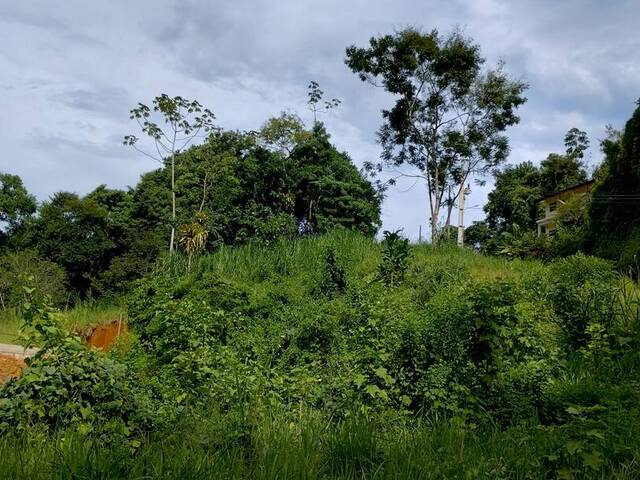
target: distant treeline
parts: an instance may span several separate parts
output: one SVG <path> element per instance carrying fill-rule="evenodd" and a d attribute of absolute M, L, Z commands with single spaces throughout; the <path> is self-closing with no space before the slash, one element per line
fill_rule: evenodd
<path fill-rule="evenodd" d="M 268 243 L 277 238 L 323 233 L 336 228 L 355 229 L 367 235 L 374 235 L 380 224 L 380 195 L 356 168 L 347 154 L 336 149 L 322 124 L 318 121 L 308 130 L 295 115 L 283 114 L 266 122 L 259 132 L 213 131 L 203 143 L 175 155 L 176 221 L 171 218 L 170 166 L 167 159 L 161 168 L 144 174 L 136 186 L 125 191 L 101 185 L 85 196 L 70 192 L 58 192 L 40 204 L 28 192 L 18 176 L 2 173 L 0 177 L 0 244 L 2 268 L 0 294 L 5 306 L 21 294 L 15 287 L 20 273 L 32 273 L 42 279 L 41 287 L 59 300 L 65 298 L 65 285 L 72 292 L 81 296 L 110 294 L 124 290 L 130 282 L 145 273 L 161 253 L 168 250 L 171 228 L 176 227 L 179 237 L 196 218 L 203 223 L 207 233 L 202 250 L 210 251 L 222 244 L 233 245 L 251 241 Z"/>

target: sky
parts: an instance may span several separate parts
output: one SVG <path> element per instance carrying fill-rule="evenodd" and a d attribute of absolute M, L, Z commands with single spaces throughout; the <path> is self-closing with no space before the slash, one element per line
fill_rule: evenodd
<path fill-rule="evenodd" d="M 586 157 L 592 166 L 602 159 L 597 145 L 609 124 L 622 129 L 640 95 L 640 0 L 325 0 L 321 1 L 293 0 L 149 0 L 93 2 L 82 0 L 0 0 L 0 171 L 20 175 L 29 191 L 43 201 L 56 191 L 67 190 L 85 194 L 101 184 L 119 188 L 135 185 L 142 173 L 158 166 L 151 160 L 122 145 L 122 136 L 137 132 L 127 113 L 139 102 L 150 104 L 155 95 L 165 93 L 197 100 L 215 113 L 218 125 L 226 129 L 255 130 L 268 118 L 290 110 L 311 124 L 312 115 L 306 107 L 307 86 L 312 79 L 319 82 L 327 97 L 342 99 L 341 107 L 322 117 L 338 149 L 347 151 L 357 166 L 380 157 L 375 134 L 381 122 L 381 110 L 392 105 L 393 97 L 359 80 L 344 64 L 345 48 L 350 45 L 365 46 L 369 38 L 411 26 L 446 33 L 458 27 L 480 45 L 489 67 L 503 60 L 510 75 L 528 83 L 527 102 L 519 111 L 521 122 L 507 131 L 512 149 L 507 163 L 539 162 L 552 152 L 563 152 L 563 136 L 572 126 L 587 131 L 593 145 Z M 401 182 L 388 191 L 382 210 L 383 230 L 404 229 L 405 235 L 416 239 L 421 224 L 425 233 L 428 222 L 428 203 L 425 185 Z M 472 185 L 464 222 L 483 219 L 482 207 L 492 186 L 490 177 L 484 187 Z"/>

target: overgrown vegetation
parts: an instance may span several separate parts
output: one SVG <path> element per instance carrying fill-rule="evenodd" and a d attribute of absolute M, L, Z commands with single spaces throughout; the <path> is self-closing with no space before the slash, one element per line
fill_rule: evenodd
<path fill-rule="evenodd" d="M 310 239 L 224 249 L 199 259 L 188 272 L 184 261 L 175 256 L 139 282 L 129 297 L 129 321 L 136 337 L 132 344 L 109 355 L 87 352 L 55 326 L 56 313 L 41 306 L 27 311 L 28 326 L 49 334 L 44 354 L 33 360 L 22 378 L 10 381 L 1 391 L 5 434 L 0 444 L 0 472 L 15 478 L 35 474 L 43 464 L 53 472 L 71 471 L 78 475 L 134 477 L 144 472 L 155 477 L 196 476 L 235 478 L 362 477 L 443 478 L 471 474 L 471 478 L 633 478 L 638 475 L 640 420 L 638 389 L 640 327 L 638 286 L 614 273 L 607 261 L 579 255 L 545 265 L 539 262 L 489 258 L 451 247 L 407 247 L 400 237 L 381 243 L 347 231 Z M 390 256 L 403 259 L 404 282 L 379 281 Z M 75 364 L 95 380 L 86 385 Z M 47 401 L 46 415 L 38 416 L 38 402 Z M 53 462 L 55 448 L 69 453 Z M 63 393 L 70 384 L 77 393 L 71 397 Z M 86 415 L 71 406 L 80 403 Z"/>
<path fill-rule="evenodd" d="M 24 187 L 19 177 L 0 173 L 0 255 L 0 281 L 0 305 L 12 306 L 16 285 L 13 265 L 22 265 L 18 269 L 32 274 L 42 287 L 38 292 L 51 293 L 60 304 L 62 296 L 71 304 L 81 299 L 102 297 L 114 300 L 131 288 L 132 283 L 151 269 L 155 261 L 168 250 L 179 249 L 191 258 L 200 253 L 214 251 L 222 245 L 238 245 L 252 241 L 268 244 L 279 239 L 321 234 L 337 228 L 352 229 L 373 237 L 379 227 L 381 196 L 354 165 L 347 153 L 337 150 L 323 124 L 318 122 L 307 128 L 297 116 L 282 113 L 280 117 L 269 119 L 259 132 L 226 131 L 211 126 L 209 115 L 199 129 L 208 133 L 201 143 L 182 150 L 176 146 L 167 158 L 160 158 L 161 167 L 143 175 L 136 186 L 127 190 L 111 189 L 102 184 L 84 197 L 70 192 L 58 192 L 39 205 Z M 155 99 L 169 117 L 185 109 L 184 101 L 161 96 Z M 167 141 L 151 122 L 143 130 L 161 143 Z M 144 124 L 151 112 L 140 106 L 134 116 Z M 175 127 L 195 134 L 201 121 L 195 120 L 193 125 Z M 314 101 L 319 101 L 323 93 L 313 90 Z M 140 144 L 135 137 L 128 137 L 127 143 Z"/>

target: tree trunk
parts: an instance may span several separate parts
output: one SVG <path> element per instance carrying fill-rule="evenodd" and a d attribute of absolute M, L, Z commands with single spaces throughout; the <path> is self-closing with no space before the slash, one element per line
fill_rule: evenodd
<path fill-rule="evenodd" d="M 437 217 L 434 213 L 431 218 L 431 241 L 432 245 L 436 244 L 438 239 L 437 232 Z"/>
<path fill-rule="evenodd" d="M 463 247 L 464 243 L 464 214 L 465 196 L 465 192 L 461 191 L 458 195 L 458 220 L 457 243 L 458 247 Z"/>
<path fill-rule="evenodd" d="M 453 200 L 450 196 L 448 200 L 450 202 L 447 206 L 447 216 L 445 224 L 445 231 L 449 231 L 448 230 L 451 224 L 451 218 L 453 207 Z"/>
<path fill-rule="evenodd" d="M 171 165 L 171 181 L 172 203 L 172 215 L 171 234 L 169 250 L 171 254 L 174 250 L 175 234 L 176 210 L 176 205 L 175 182 L 175 159 L 172 154 Z"/>
<path fill-rule="evenodd" d="M 436 168 L 435 173 L 433 186 L 434 188 L 433 197 L 430 193 L 431 211 L 432 214 L 431 219 L 431 241 L 433 245 L 437 244 L 439 237 L 437 229 L 438 227 L 438 222 L 442 199 L 442 192 L 440 191 L 440 187 L 438 179 L 438 171 Z"/>

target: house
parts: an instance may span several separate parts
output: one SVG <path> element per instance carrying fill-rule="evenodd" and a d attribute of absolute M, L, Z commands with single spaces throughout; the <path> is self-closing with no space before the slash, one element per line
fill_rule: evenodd
<path fill-rule="evenodd" d="M 570 197 L 577 195 L 586 195 L 590 194 L 594 182 L 593 180 L 589 180 L 552 194 L 545 197 L 541 200 L 544 206 L 544 217 L 537 221 L 537 225 L 538 235 L 547 234 L 552 234 L 556 228 L 555 216 L 556 216 L 558 207 L 564 203 Z"/>

